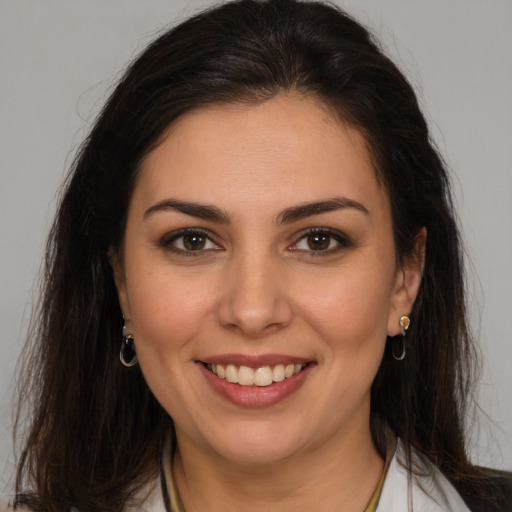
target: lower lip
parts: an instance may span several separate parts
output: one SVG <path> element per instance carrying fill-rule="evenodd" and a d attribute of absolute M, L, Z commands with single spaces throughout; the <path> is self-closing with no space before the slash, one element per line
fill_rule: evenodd
<path fill-rule="evenodd" d="M 250 407 L 264 407 L 273 405 L 279 403 L 293 394 L 302 386 L 312 369 L 315 365 L 310 363 L 299 373 L 280 382 L 274 383 L 268 386 L 261 387 L 255 386 L 243 386 L 231 383 L 224 379 L 218 377 L 205 367 L 203 363 L 197 362 L 198 366 L 209 383 L 217 393 L 234 404 L 239 406 Z"/>

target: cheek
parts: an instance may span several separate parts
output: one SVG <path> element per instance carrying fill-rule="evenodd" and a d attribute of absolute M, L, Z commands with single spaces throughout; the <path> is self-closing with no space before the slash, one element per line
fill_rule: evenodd
<path fill-rule="evenodd" d="M 159 402 L 172 417 L 179 418 L 188 408 L 187 404 L 191 397 L 190 383 L 186 373 L 194 363 L 194 351 L 197 347 L 196 341 L 204 331 L 205 324 L 209 321 L 213 294 L 206 292 L 207 287 L 203 280 L 202 290 L 194 286 L 195 280 L 180 278 L 179 272 L 170 273 L 161 269 L 140 275 L 129 284 L 131 313 L 137 354 L 141 370 L 148 385 Z"/>
<path fill-rule="evenodd" d="M 183 350 L 188 340 L 193 339 L 209 316 L 213 300 L 213 294 L 208 292 L 208 287 L 203 279 L 201 289 L 194 285 L 195 280 L 182 277 L 179 272 L 174 272 L 155 270 L 142 275 L 128 288 L 133 327 L 138 351 L 143 359 L 146 354 L 165 359 L 169 356 Z"/>
<path fill-rule="evenodd" d="M 345 349 L 358 350 L 367 343 L 382 343 L 386 338 L 388 317 L 391 304 L 391 285 L 389 277 L 390 273 L 381 273 L 366 268 L 356 269 L 352 268 L 327 276 L 306 284 L 302 291 L 296 294 L 301 298 L 300 307 L 302 314 L 317 331 L 322 333 L 324 338 L 337 346 L 342 343 Z"/>

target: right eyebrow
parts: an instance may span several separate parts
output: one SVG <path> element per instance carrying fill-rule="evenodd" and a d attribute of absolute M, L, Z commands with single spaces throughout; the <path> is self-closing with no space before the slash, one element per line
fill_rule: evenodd
<path fill-rule="evenodd" d="M 224 224 L 230 224 L 229 216 L 225 213 L 213 205 L 199 204 L 191 202 L 168 198 L 161 201 L 148 208 L 144 213 L 144 219 L 149 217 L 158 212 L 173 211 L 177 211 L 184 214 L 201 219 L 217 222 Z"/>

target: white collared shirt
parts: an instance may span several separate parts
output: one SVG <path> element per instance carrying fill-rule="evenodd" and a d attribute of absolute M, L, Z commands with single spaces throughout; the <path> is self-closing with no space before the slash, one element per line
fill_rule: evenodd
<path fill-rule="evenodd" d="M 452 485 L 442 473 L 431 462 L 423 461 L 413 452 L 413 466 L 418 476 L 412 473 L 404 465 L 406 458 L 402 443 L 398 440 L 394 456 L 388 469 L 377 508 L 375 512 L 470 512 L 470 510 Z"/>

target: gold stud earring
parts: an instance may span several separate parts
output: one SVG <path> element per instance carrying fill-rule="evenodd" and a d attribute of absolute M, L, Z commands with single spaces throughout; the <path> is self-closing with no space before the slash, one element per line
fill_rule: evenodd
<path fill-rule="evenodd" d="M 401 336 L 395 336 L 393 339 L 392 351 L 392 355 L 395 360 L 400 361 L 404 359 L 406 354 L 406 349 L 405 340 L 406 332 L 410 325 L 410 318 L 406 315 L 404 315 L 400 318 L 399 323 L 401 328 L 402 334 Z M 397 345 L 401 345 L 399 347 L 399 352 L 397 351 Z"/>
<path fill-rule="evenodd" d="M 408 329 L 410 325 L 410 318 L 406 315 L 404 315 L 400 318 L 399 323 L 400 324 L 402 331 L 402 335 L 405 336 L 406 332 Z"/>

